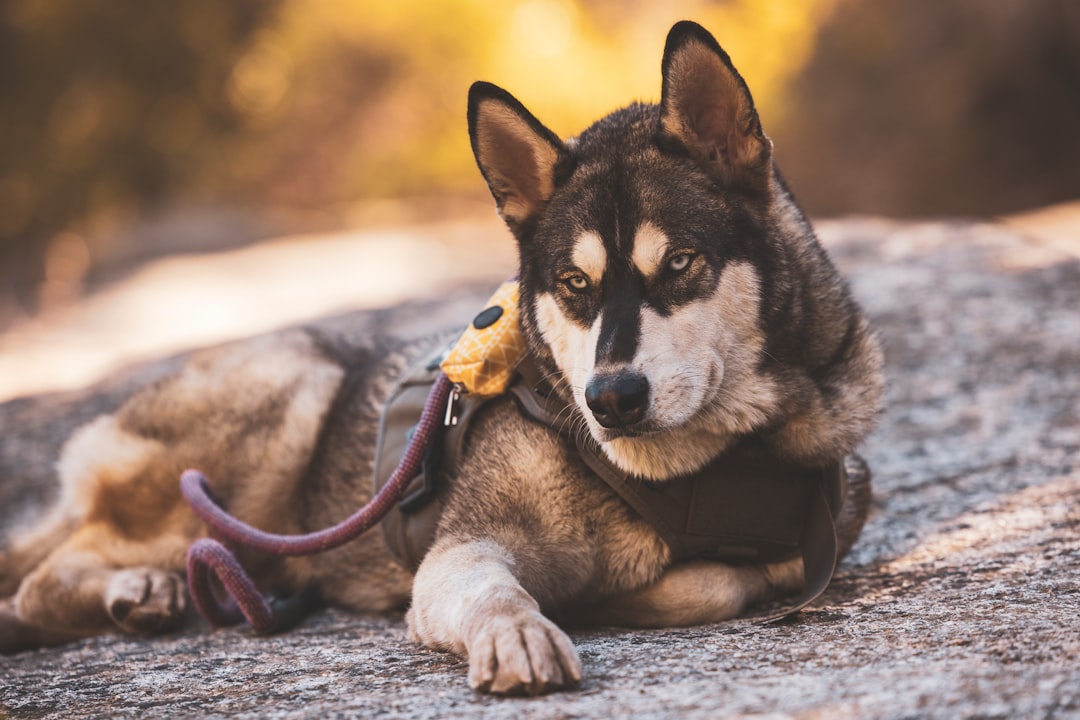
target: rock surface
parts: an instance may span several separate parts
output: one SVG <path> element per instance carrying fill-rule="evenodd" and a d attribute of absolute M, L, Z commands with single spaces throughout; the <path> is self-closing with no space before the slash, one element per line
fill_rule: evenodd
<path fill-rule="evenodd" d="M 157 641 L 104 636 L 63 647 L 0 658 L 0 718 L 207 716 L 275 717 L 526 718 L 616 717 L 895 718 L 1080 718 L 1080 262 L 1076 254 L 1033 243 L 1001 225 L 963 223 L 902 224 L 866 219 L 823 224 L 821 235 L 882 334 L 889 362 L 889 408 L 864 451 L 875 473 L 875 508 L 860 540 L 820 604 L 793 621 L 767 627 L 744 622 L 664 631 L 579 630 L 571 632 L 583 659 L 585 679 L 575 691 L 531 699 L 498 699 L 475 694 L 467 688 L 463 661 L 416 647 L 407 640 L 402 617 L 374 618 L 324 611 L 285 635 L 258 639 L 241 627 L 210 632 L 203 625 Z"/>

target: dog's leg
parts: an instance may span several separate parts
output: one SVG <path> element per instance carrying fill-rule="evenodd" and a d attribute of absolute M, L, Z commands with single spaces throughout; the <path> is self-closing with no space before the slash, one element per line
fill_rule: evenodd
<path fill-rule="evenodd" d="M 433 648 L 451 651 L 469 658 L 469 683 L 475 689 L 501 694 L 536 694 L 577 683 L 581 676 L 580 663 L 569 637 L 541 613 L 539 603 L 523 586 L 515 572 L 522 570 L 510 551 L 494 540 L 484 539 L 452 544 L 442 543 L 433 548 L 419 568 L 413 587 L 413 603 L 408 615 L 410 632 L 414 639 Z"/>
<path fill-rule="evenodd" d="M 0 600 L 0 654 L 8 654 L 66 643 L 81 638 L 82 634 L 35 625 L 21 620 L 15 612 L 13 598 Z"/>
<path fill-rule="evenodd" d="M 129 633 L 152 634 L 176 629 L 184 619 L 186 597 L 181 572 L 189 538 L 181 534 L 160 536 L 148 542 L 133 543 L 117 535 L 101 524 L 91 524 L 81 528 L 24 579 L 11 603 L 15 618 L 26 626 L 50 629 L 56 636 L 70 639 L 93 634 L 115 627 Z M 142 558 L 145 564 L 135 563 L 136 557 Z M 8 653 L 17 649 L 0 648 Z"/>
<path fill-rule="evenodd" d="M 7 549 L 0 552 L 0 598 L 7 598 L 13 595 L 24 578 L 52 552 L 70 536 L 77 522 L 59 512 L 54 512 L 40 526 L 26 532 L 16 534 Z"/>
<path fill-rule="evenodd" d="M 0 553 L 0 607 L 0 655 L 65 643 L 77 639 L 83 635 L 54 627 L 35 625 L 20 618 L 16 611 L 14 595 L 26 577 L 70 535 L 73 522 L 60 519 L 58 513 L 40 528 L 15 540 L 10 549 Z"/>
<path fill-rule="evenodd" d="M 0 602 L 0 654 L 50 646 L 98 634 L 115 627 L 133 634 L 155 634 L 177 628 L 184 620 L 187 601 L 183 579 L 179 573 L 188 541 L 184 538 L 157 538 L 141 548 L 110 533 L 99 525 L 82 527 L 26 575 L 14 596 Z M 158 567 L 118 567 L 115 555 L 131 555 L 134 550 Z"/>
<path fill-rule="evenodd" d="M 795 560 L 777 564 L 735 566 L 714 562 L 697 561 L 671 567 L 657 582 L 638 590 L 618 595 L 574 614 L 574 620 L 591 624 L 637 627 L 666 627 L 699 625 L 723 621 L 736 617 L 751 605 L 767 600 L 781 593 L 790 593 L 800 589 L 803 581 L 802 559 Z"/>

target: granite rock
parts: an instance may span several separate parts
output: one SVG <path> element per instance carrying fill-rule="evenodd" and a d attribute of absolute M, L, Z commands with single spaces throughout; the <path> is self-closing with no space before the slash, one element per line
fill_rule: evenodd
<path fill-rule="evenodd" d="M 202 624 L 155 641 L 109 635 L 55 648 L 0 658 L 0 718 L 204 716 L 277 717 L 514 718 L 632 717 L 637 718 L 1080 718 L 1080 254 L 1035 243 L 999 224 L 960 222 L 901 223 L 875 219 L 852 219 L 821 224 L 821 235 L 881 334 L 888 359 L 888 410 L 863 450 L 875 473 L 875 502 L 863 535 L 820 602 L 793 620 L 769 626 L 740 621 L 711 626 L 659 631 L 572 630 L 586 673 L 580 688 L 539 698 L 501 699 L 475 694 L 466 687 L 466 664 L 453 656 L 423 650 L 407 640 L 402 617 L 361 617 L 325 610 L 284 635 L 261 638 L 240 627 L 211 631 Z M 0 498 L 43 498 L 49 493 L 0 478 Z M 6 502 L 0 513 L 8 524 L 31 502 Z M 20 428 L 0 428 L 5 442 L 17 442 Z"/>

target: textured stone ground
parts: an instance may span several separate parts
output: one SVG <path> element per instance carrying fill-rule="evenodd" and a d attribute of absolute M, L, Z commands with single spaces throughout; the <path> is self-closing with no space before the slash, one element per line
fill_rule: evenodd
<path fill-rule="evenodd" d="M 256 639 L 243 629 L 209 631 L 202 626 L 154 642 L 106 636 L 59 648 L 0 658 L 0 717 L 148 717 L 165 716 L 495 718 L 633 717 L 638 718 L 1080 718 L 1080 263 L 1075 252 L 1029 241 L 1003 226 L 956 223 L 900 224 L 874 220 L 851 220 L 823 225 L 822 235 L 882 333 L 889 361 L 889 410 L 865 450 L 876 475 L 874 512 L 859 543 L 820 604 L 794 621 L 768 627 L 743 622 L 668 631 L 575 630 L 586 678 L 576 691 L 534 699 L 494 699 L 469 692 L 462 661 L 409 644 L 400 617 L 370 618 L 325 611 L 286 635 Z"/>

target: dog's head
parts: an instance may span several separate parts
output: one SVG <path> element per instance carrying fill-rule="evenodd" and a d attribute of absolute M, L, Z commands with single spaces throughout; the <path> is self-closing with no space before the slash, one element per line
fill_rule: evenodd
<path fill-rule="evenodd" d="M 772 143 L 764 134 L 748 88 L 712 35 L 692 22 L 680 22 L 670 30 L 662 62 L 662 93 L 660 105 L 633 105 L 601 119 L 575 139 L 563 142 L 506 92 L 488 83 L 476 83 L 469 92 L 470 139 L 480 168 L 519 246 L 523 328 L 538 363 L 576 406 L 589 431 L 618 466 L 656 480 L 696 469 L 720 452 L 733 438 L 770 423 L 784 402 L 775 374 L 762 370 L 770 321 L 762 306 L 777 296 L 786 275 L 782 235 L 814 236 L 772 166 Z"/>

